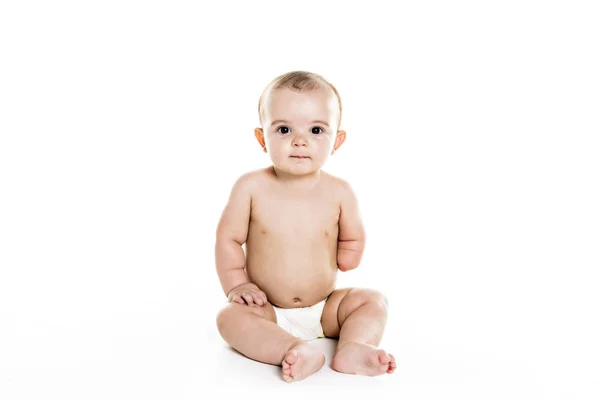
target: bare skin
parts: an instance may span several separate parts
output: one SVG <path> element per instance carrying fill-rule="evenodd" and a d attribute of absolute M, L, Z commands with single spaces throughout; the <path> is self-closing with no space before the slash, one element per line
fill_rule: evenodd
<path fill-rule="evenodd" d="M 252 206 L 246 249 L 246 271 L 249 279 L 265 293 L 270 303 L 283 308 L 307 307 L 325 299 L 335 288 L 336 273 L 338 269 L 336 259 L 339 209 L 338 204 L 338 193 L 330 189 L 335 186 L 334 177 L 322 172 L 319 180 L 312 188 L 295 190 L 279 182 L 270 167 L 256 173 L 257 184 Z"/>
<path fill-rule="evenodd" d="M 308 343 L 301 343 L 291 348 L 286 354 L 283 362 L 282 363 L 282 377 L 287 382 L 297 381 L 305 378 L 311 375 L 321 369 L 325 362 L 325 357 L 323 353 L 318 350 L 313 348 Z"/>
<path fill-rule="evenodd" d="M 287 382 L 301 380 L 318 371 L 325 362 L 324 354 L 278 327 L 273 305 L 284 308 L 306 307 L 316 304 L 329 296 L 320 321 L 326 336 L 340 339 L 332 365 L 336 371 L 349 374 L 376 375 L 393 372 L 396 367 L 394 357 L 378 347 L 387 319 L 387 301 L 379 292 L 365 289 L 335 289 L 338 266 L 336 261 L 340 204 L 343 194 L 338 178 L 322 171 L 298 184 L 279 179 L 273 166 L 253 172 L 252 205 L 246 245 L 246 273 L 252 283 L 241 285 L 230 294 L 230 303 L 220 312 L 217 321 L 220 333 L 229 344 L 248 357 L 259 361 L 282 366 L 282 377 Z"/>

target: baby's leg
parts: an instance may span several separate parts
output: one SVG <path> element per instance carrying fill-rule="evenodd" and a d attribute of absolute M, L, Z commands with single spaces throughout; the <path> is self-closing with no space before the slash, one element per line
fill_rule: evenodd
<path fill-rule="evenodd" d="M 377 347 L 381 341 L 387 320 L 387 300 L 382 294 L 374 290 L 353 288 L 355 289 L 340 289 L 333 292 L 330 296 L 323 311 L 322 324 L 325 335 L 329 337 L 340 337 L 332 367 L 339 372 L 364 375 L 376 375 L 393 372 L 396 367 L 395 359 L 392 355 Z"/>
<path fill-rule="evenodd" d="M 272 305 L 268 303 L 264 306 L 251 306 L 234 303 L 228 303 L 219 313 L 217 317 L 218 330 L 225 341 L 235 349 L 249 358 L 262 362 L 283 367 L 283 378 L 288 382 L 305 378 L 317 371 L 322 367 L 325 361 L 325 355 L 317 349 L 312 348 L 304 341 L 288 333 L 276 324 L 276 315 Z"/>

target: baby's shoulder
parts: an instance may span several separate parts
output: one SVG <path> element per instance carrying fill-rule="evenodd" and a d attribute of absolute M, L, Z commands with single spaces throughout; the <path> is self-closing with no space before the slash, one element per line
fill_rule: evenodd
<path fill-rule="evenodd" d="M 322 171 L 322 174 L 325 179 L 327 185 L 330 189 L 335 191 L 339 193 L 343 193 L 350 188 L 350 184 L 347 179 L 340 176 L 338 176 Z"/>
<path fill-rule="evenodd" d="M 245 172 L 238 175 L 233 184 L 231 191 L 232 192 L 231 196 L 240 197 L 251 199 L 259 190 L 260 180 L 260 176 L 261 174 L 259 170 L 252 170 Z"/>
<path fill-rule="evenodd" d="M 246 190 L 252 192 L 252 194 L 257 194 L 265 190 L 266 188 L 273 179 L 270 169 L 268 167 L 262 168 L 250 170 L 242 173 L 238 176 L 234 184 L 236 186 L 241 186 Z"/>
<path fill-rule="evenodd" d="M 255 185 L 259 182 L 266 177 L 266 173 L 265 169 L 261 168 L 262 169 L 256 169 L 247 171 L 243 173 L 238 177 L 236 181 L 248 185 Z"/>

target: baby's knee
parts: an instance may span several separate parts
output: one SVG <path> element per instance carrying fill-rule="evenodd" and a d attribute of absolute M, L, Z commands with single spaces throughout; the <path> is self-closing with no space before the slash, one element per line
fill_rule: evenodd
<path fill-rule="evenodd" d="M 388 306 L 388 302 L 387 298 L 384 294 L 377 290 L 373 289 L 366 289 L 357 289 L 357 294 L 359 298 L 362 302 L 371 304 L 379 306 L 387 311 Z"/>
<path fill-rule="evenodd" d="M 372 290 L 370 296 L 373 303 L 378 305 L 381 309 L 387 313 L 388 309 L 388 300 L 386 296 L 382 293 L 381 292 L 376 290 Z"/>
<path fill-rule="evenodd" d="M 386 296 L 382 293 L 380 291 L 374 290 L 373 293 L 373 299 L 387 309 L 388 305 L 388 300 Z"/>
<path fill-rule="evenodd" d="M 219 332 L 230 329 L 245 329 L 250 324 L 254 324 L 257 316 L 264 318 L 267 311 L 262 308 L 264 307 L 251 307 L 247 305 L 244 305 L 233 302 L 226 304 L 218 313 L 216 320 Z"/>
<path fill-rule="evenodd" d="M 229 303 L 223 307 L 218 313 L 216 319 L 217 327 L 220 333 L 224 331 L 224 330 L 229 328 L 233 324 L 235 324 L 236 314 L 240 314 L 236 311 L 235 303 Z"/>

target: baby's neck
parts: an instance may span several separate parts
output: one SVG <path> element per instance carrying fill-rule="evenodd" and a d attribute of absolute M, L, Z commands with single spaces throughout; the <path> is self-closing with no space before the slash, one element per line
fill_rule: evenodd
<path fill-rule="evenodd" d="M 320 181 L 321 175 L 321 171 L 317 170 L 316 172 L 304 175 L 295 175 L 287 173 L 277 169 L 272 165 L 270 169 L 275 179 L 282 184 L 291 189 L 305 190 L 309 190 L 313 188 Z"/>

